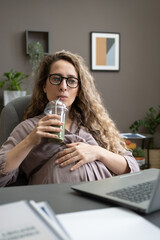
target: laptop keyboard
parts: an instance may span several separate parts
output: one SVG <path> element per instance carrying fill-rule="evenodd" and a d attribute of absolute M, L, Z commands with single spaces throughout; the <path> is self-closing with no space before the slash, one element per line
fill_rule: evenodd
<path fill-rule="evenodd" d="M 106 194 L 109 195 L 116 197 L 133 202 L 140 203 L 144 201 L 149 200 L 151 197 L 152 190 L 153 188 L 153 182 L 144 182 L 146 183 L 137 184 L 139 185 L 134 185 L 130 187 L 125 188 L 112 192 Z"/>

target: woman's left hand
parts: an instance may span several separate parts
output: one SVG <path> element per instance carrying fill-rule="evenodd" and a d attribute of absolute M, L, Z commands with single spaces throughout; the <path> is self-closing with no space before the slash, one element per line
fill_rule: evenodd
<path fill-rule="evenodd" d="M 72 166 L 70 170 L 73 171 L 75 170 L 84 164 L 95 161 L 97 158 L 97 145 L 90 145 L 85 143 L 79 142 L 75 142 L 77 143 L 66 144 L 66 149 L 58 153 L 56 157 L 57 157 L 56 164 L 60 164 L 61 167 L 63 167 L 75 162 L 78 162 L 73 166 Z"/>

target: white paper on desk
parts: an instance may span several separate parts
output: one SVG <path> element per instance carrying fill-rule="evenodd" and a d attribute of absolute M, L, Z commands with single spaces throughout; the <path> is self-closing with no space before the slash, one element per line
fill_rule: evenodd
<path fill-rule="evenodd" d="M 141 239 L 149 240 L 153 239 L 154 240 L 160 240 L 160 229 L 137 214 L 129 210 L 121 208 L 115 207 L 117 208 L 112 208 L 96 210 L 92 210 L 72 213 L 62 214 L 57 215 L 58 219 L 60 220 L 62 224 L 67 230 L 72 239 L 77 240 L 105 240 L 109 239 L 113 240 L 117 239 L 122 240 L 120 239 L 127 240 L 143 240 Z"/>

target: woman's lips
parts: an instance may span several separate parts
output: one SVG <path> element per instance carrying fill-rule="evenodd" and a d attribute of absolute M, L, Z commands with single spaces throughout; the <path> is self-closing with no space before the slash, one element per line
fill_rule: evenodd
<path fill-rule="evenodd" d="M 61 99 L 59 100 L 66 100 L 68 98 L 65 96 L 61 96 L 57 97 Z"/>

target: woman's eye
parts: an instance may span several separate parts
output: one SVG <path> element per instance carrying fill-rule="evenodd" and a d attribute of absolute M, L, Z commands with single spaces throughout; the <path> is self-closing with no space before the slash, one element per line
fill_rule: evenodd
<path fill-rule="evenodd" d="M 59 82 L 60 81 L 60 77 L 53 77 L 53 81 L 55 82 Z"/>
<path fill-rule="evenodd" d="M 74 84 L 75 82 L 75 80 L 73 79 L 68 79 L 69 84 Z"/>

